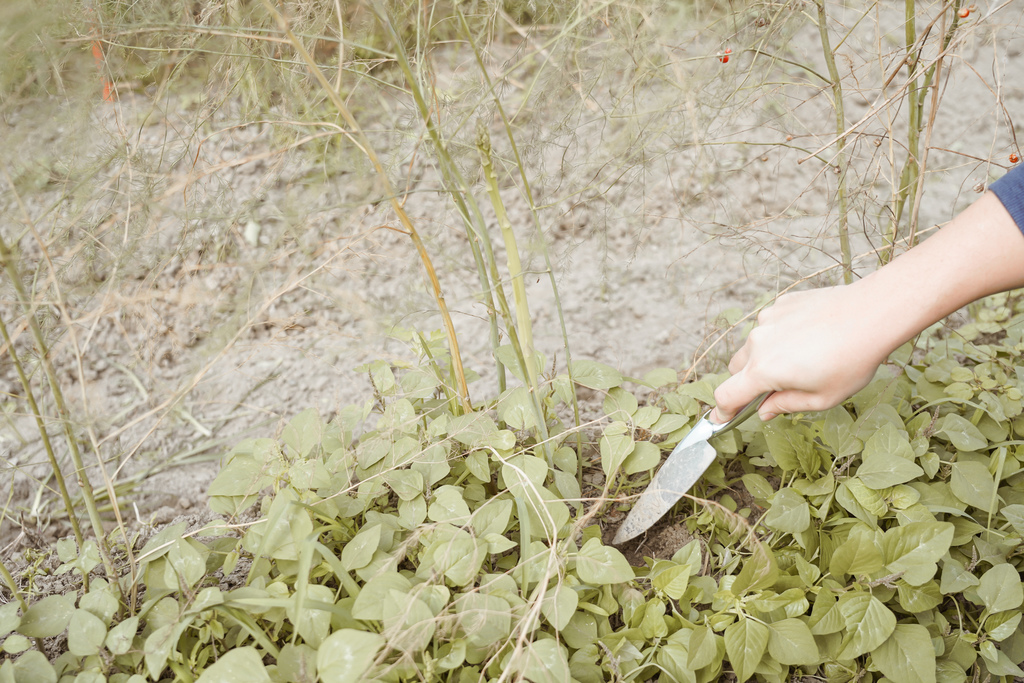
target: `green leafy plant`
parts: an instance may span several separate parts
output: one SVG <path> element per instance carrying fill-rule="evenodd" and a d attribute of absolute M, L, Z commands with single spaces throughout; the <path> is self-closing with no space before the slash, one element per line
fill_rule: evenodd
<path fill-rule="evenodd" d="M 919 342 L 915 358 L 902 348 L 864 391 L 829 412 L 747 423 L 717 448 L 722 455 L 674 520 L 694 536 L 669 558 L 647 558 L 638 568 L 600 538 L 612 488 L 643 485 L 660 454 L 687 432 L 719 378 L 678 385 L 671 371 L 656 371 L 646 378 L 654 399 L 642 403 L 627 387 L 629 381 L 605 365 L 579 362 L 576 379 L 604 392 L 606 418 L 598 447 L 605 485 L 598 495 L 585 495 L 576 483 L 577 455 L 557 433 L 553 469 L 542 456 L 530 403 L 517 387 L 483 410 L 457 415 L 440 395 L 429 365 L 403 369 L 370 365 L 379 402 L 349 407 L 327 424 L 311 409 L 298 414 L 275 439 L 248 439 L 233 448 L 209 491 L 211 507 L 225 518 L 192 530 L 179 523 L 153 536 L 137 555 L 145 595 L 136 613 L 127 612 L 114 585 L 98 578 L 79 594 L 47 596 L 22 609 L 15 601 L 0 609 L 5 651 L 22 655 L 0 665 L 5 680 L 99 680 L 290 681 L 636 680 L 715 681 L 731 669 L 737 680 L 788 681 L 794 675 L 823 676 L 828 680 L 958 681 L 1020 677 L 1024 651 L 1020 570 L 1024 514 L 1020 445 L 1023 386 L 1013 367 L 1024 344 L 1024 301 L 1003 294 L 976 308 L 976 320 L 951 333 L 936 327 Z M 100 560 L 93 547 L 76 556 L 73 538 L 59 548 L 65 571 L 87 574 Z M 30 641 L 67 632 L 67 651 L 50 664 Z M 545 406 L 556 409 L 568 377 L 562 374 L 545 384 Z"/>
<path fill-rule="evenodd" d="M 231 449 L 207 495 L 218 520 L 198 527 L 174 523 L 141 543 L 122 526 L 108 534 L 79 449 L 82 428 L 69 417 L 36 314 L 43 296 L 18 288 L 29 276 L 2 240 L 0 256 L 59 420 L 92 530 L 82 528 L 35 397 L 38 393 L 5 324 L 0 331 L 39 429 L 73 532 L 52 550 L 33 553 L 20 573 L 0 565 L 10 598 L 0 609 L 0 683 L 195 681 L 533 681 L 788 681 L 803 675 L 831 681 L 1005 681 L 1024 674 L 1020 546 L 1024 529 L 1024 384 L 1019 373 L 1024 307 L 1017 296 L 999 296 L 973 308 L 973 321 L 951 332 L 937 327 L 893 357 L 867 389 L 834 410 L 745 425 L 717 441 L 720 458 L 669 521 L 693 538 L 668 553 L 645 557 L 642 543 L 625 553 L 601 541 L 661 459 L 711 403 L 718 376 L 663 368 L 631 379 L 606 364 L 572 359 L 563 319 L 564 367 L 551 366 L 535 346 L 520 243 L 505 205 L 513 183 L 523 192 L 560 318 L 562 314 L 527 164 L 520 155 L 514 114 L 509 116 L 477 35 L 494 27 L 494 15 L 466 2 L 430 14 L 392 4 L 324 12 L 318 5 L 252 2 L 244 28 L 143 22 L 155 3 L 102 4 L 100 16 L 129 26 L 103 38 L 111 61 L 144 84 L 171 78 L 152 54 L 175 52 L 212 61 L 244 47 L 246 68 L 231 63 L 231 75 L 295 58 L 272 78 L 279 96 L 364 154 L 425 271 L 445 329 L 440 333 L 398 332 L 418 356 L 416 362 L 374 361 L 364 365 L 375 396 L 325 422 L 315 410 L 300 411 L 275 438 L 246 439 Z M 442 190 L 452 200 L 473 258 L 498 377 L 496 397 L 472 396 L 437 271 L 395 181 L 352 111 L 353 75 L 406 96 Z M 881 253 L 888 258 L 908 213 L 907 243 L 914 242 L 944 57 L 959 37 L 958 2 L 936 4 L 928 26 L 949 15 L 946 31 L 915 31 L 920 7 L 907 2 L 902 62 L 881 90 L 907 67 L 899 92 L 911 111 L 906 150 Z M 770 64 L 795 66 L 829 86 L 836 123 L 812 157 L 838 172 L 839 258 L 845 277 L 853 276 L 848 217 L 860 209 L 848 187 L 860 140 L 845 117 L 843 75 L 833 53 L 871 11 L 859 9 L 849 31 L 817 0 L 816 25 L 828 78 L 784 56 Z M 439 35 L 464 40 L 479 70 L 479 105 L 449 116 L 429 56 Z M 568 5 L 553 39 L 530 54 L 543 56 L 523 101 L 550 67 L 552 45 L 588 40 L 583 24 L 620 30 L 607 13 L 636 9 L 605 3 Z M 796 5 L 782 3 L 750 25 L 772 29 L 710 63 L 736 66 L 745 53 L 758 58 L 804 14 Z M 598 396 L 603 416 L 588 425 L 579 416 L 578 386 Z M 625 78 L 632 85 L 664 73 L 643 57 Z M 494 214 L 506 262 L 499 268 L 482 206 Z M 71 585 L 62 595 L 47 590 L 36 580 L 52 571 Z M 390 63 L 345 65 L 346 50 Z M 113 482 L 104 477 L 111 512 L 120 513 Z M 323 42 L 337 44 L 337 63 L 323 60 Z M 59 283 L 42 265 L 36 280 Z M 345 22 L 364 9 L 366 22 Z M 479 168 L 457 154 L 467 148 Z"/>

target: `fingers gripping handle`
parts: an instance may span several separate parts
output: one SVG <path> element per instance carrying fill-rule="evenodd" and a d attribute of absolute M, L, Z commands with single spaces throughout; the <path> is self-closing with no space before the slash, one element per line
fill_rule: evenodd
<path fill-rule="evenodd" d="M 731 419 L 727 422 L 723 424 L 716 424 L 712 423 L 712 433 L 717 434 L 726 432 L 739 425 L 759 410 L 761 406 L 773 392 L 769 391 L 759 395 L 742 409 Z"/>

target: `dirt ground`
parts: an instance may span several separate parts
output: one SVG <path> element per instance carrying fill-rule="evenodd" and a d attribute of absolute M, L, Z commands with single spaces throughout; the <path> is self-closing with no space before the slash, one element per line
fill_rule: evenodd
<path fill-rule="evenodd" d="M 351 146 L 301 139 L 325 129 L 300 126 L 272 107 L 257 117 L 233 91 L 119 84 L 116 102 L 79 103 L 54 96 L 4 107 L 0 125 L 6 168 L 0 200 L 0 231 L 20 247 L 24 273 L 39 288 L 57 271 L 65 304 L 46 300 L 37 314 L 55 328 L 54 358 L 83 439 L 115 482 L 134 482 L 131 514 L 146 524 L 162 524 L 201 507 L 221 454 L 242 437 L 274 433 L 289 417 L 312 405 L 328 416 L 345 405 L 372 399 L 372 386 L 360 365 L 379 358 L 399 365 L 413 356 L 392 334 L 396 327 L 430 332 L 442 327 L 416 252 L 397 224 L 367 166 Z M 535 91 L 518 74 L 504 83 L 506 107 L 524 106 L 517 127 L 553 268 L 574 358 L 602 361 L 633 377 L 657 367 L 721 369 L 743 330 L 713 344 L 730 324 L 794 283 L 815 286 L 838 283 L 834 171 L 811 153 L 829 144 L 835 131 L 829 90 L 818 83 L 747 91 L 748 81 L 769 80 L 753 53 L 737 51 L 727 65 L 714 58 L 722 43 L 689 27 L 662 39 L 662 49 L 680 59 L 679 80 L 635 77 L 639 71 L 558 70 Z M 1024 9 L 1017 3 L 986 6 L 943 67 L 940 108 L 931 132 L 921 228 L 945 222 L 1003 172 L 1016 145 L 1013 123 L 1024 102 Z M 474 400 L 492 399 L 497 392 L 479 284 L 459 217 L 444 190 L 409 102 L 383 97 L 370 125 L 435 265 L 457 328 L 466 365 L 481 375 L 470 387 Z M 872 113 L 852 146 L 851 225 L 859 275 L 871 271 L 891 207 L 890 177 L 899 170 L 905 113 L 877 81 L 899 63 L 897 45 L 878 50 L 868 37 L 863 46 L 845 45 L 839 65 L 848 83 L 846 119 L 853 124 Z M 25 527 L 45 529 L 49 506 L 32 504 L 47 467 L 12 364 L 0 357 L 0 392 L 10 409 L 0 437 L 17 504 L 10 509 Z M 537 342 L 551 367 L 565 369 L 558 314 L 520 179 L 504 178 L 504 196 L 527 264 L 529 300 Z M 438 88 L 454 102 L 445 120 L 457 156 L 497 237 L 471 145 L 476 118 L 459 109 L 460 96 L 480 95 L 479 77 L 464 50 L 434 55 Z M 806 23 L 772 49 L 824 71 L 815 27 Z M 495 76 L 532 42 L 493 46 L 488 63 Z M 494 110 L 481 108 L 495 148 L 507 163 L 510 152 Z M 683 529 L 669 528 L 656 540 L 667 555 L 687 540 Z M 0 306 L 6 320 L 14 317 L 13 299 L 5 286 Z M 775 70 L 798 83 L 806 76 L 782 63 Z M 602 55 L 617 66 L 625 59 L 611 45 Z M 761 30 L 753 24 L 736 30 L 746 40 Z M 6 553 L 33 542 L 22 534 Z"/>

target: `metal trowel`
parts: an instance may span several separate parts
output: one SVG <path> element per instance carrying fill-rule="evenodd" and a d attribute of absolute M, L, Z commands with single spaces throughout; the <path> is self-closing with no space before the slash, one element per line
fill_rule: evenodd
<path fill-rule="evenodd" d="M 613 539 L 613 544 L 620 544 L 630 540 L 650 529 L 693 485 L 711 465 L 718 453 L 708 442 L 711 437 L 726 432 L 742 423 L 757 411 L 772 392 L 767 392 L 760 395 L 747 405 L 729 421 L 723 424 L 712 423 L 708 418 L 710 411 L 704 415 L 682 441 L 678 443 L 630 512 Z"/>

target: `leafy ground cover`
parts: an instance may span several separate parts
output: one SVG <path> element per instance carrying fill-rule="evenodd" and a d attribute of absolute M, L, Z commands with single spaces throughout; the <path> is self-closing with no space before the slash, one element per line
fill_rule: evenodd
<path fill-rule="evenodd" d="M 714 293 L 742 306 L 719 319 L 737 329 L 761 292 L 844 278 L 893 256 L 1019 159 L 1011 120 L 1017 13 L 936 0 L 896 6 L 792 2 L 767 4 L 560 2 L 539 14 L 531 3 L 104 2 L 88 7 L 52 0 L 47 14 L 26 3 L 3 3 L 0 126 L 18 145 L 0 146 L 0 292 L 5 470 L 12 481 L 0 522 L 2 580 L 0 681 L 416 681 L 1008 680 L 1021 674 L 1021 465 L 1020 300 L 995 297 L 954 332 L 938 327 L 895 355 L 867 390 L 834 411 L 749 424 L 717 441 L 721 458 L 662 528 L 621 549 L 606 542 L 661 458 L 704 411 L 720 378 L 710 372 L 730 339 L 701 325 Z M 153 471 L 231 448 L 206 487 L 176 479 L 191 515 L 162 527 L 133 486 L 158 487 Z M 337 337 L 361 340 L 357 362 L 340 352 L 302 375 L 286 353 L 326 357 Z M 381 350 L 366 330 L 379 322 L 409 351 Z M 147 450 L 158 465 L 127 474 Z M 355 386 L 372 386 L 372 397 L 351 403 Z M 239 359 L 271 355 L 271 371 Z M 949 94 L 973 108 L 939 107 Z M 646 363 L 633 379 L 611 366 L 632 367 Z M 225 367 L 249 373 L 235 383 Z"/>
<path fill-rule="evenodd" d="M 949 334 L 938 327 L 896 354 L 864 391 L 830 412 L 782 417 L 763 426 L 755 417 L 716 445 L 722 456 L 677 514 L 695 538 L 669 557 L 631 566 L 621 551 L 607 544 L 609 508 L 641 488 L 664 450 L 677 442 L 704 409 L 718 377 L 680 385 L 671 369 L 628 380 L 607 365 L 579 361 L 575 381 L 603 393 L 607 419 L 596 445 L 582 455 L 605 475 L 602 491 L 579 486 L 580 454 L 554 414 L 567 400 L 567 374 L 543 384 L 553 466 L 549 466 L 524 388 L 511 388 L 493 404 L 465 414 L 439 390 L 448 364 L 442 344 L 426 347 L 422 364 L 399 369 L 380 362 L 369 367 L 378 396 L 325 423 L 313 409 L 297 414 L 277 438 L 248 439 L 234 446 L 209 491 L 210 507 L 224 517 L 190 530 L 182 523 L 165 528 L 134 552 L 139 573 L 106 580 L 94 542 L 76 550 L 73 538 L 58 544 L 59 574 L 92 575 L 86 587 L 0 608 L 4 651 L 13 656 L 0 665 L 0 681 L 290 681 L 294 682 L 527 680 L 539 682 L 629 680 L 687 681 L 811 679 L 917 681 L 1012 680 L 1024 658 L 1020 569 L 1024 514 L 1021 352 L 1024 348 L 1024 299 L 1002 295 L 977 306 L 975 320 Z M 64 650 L 51 664 L 42 653 Z M 112 538 L 115 556 L 129 553 Z M 739 509 L 740 490 L 752 501 Z"/>

